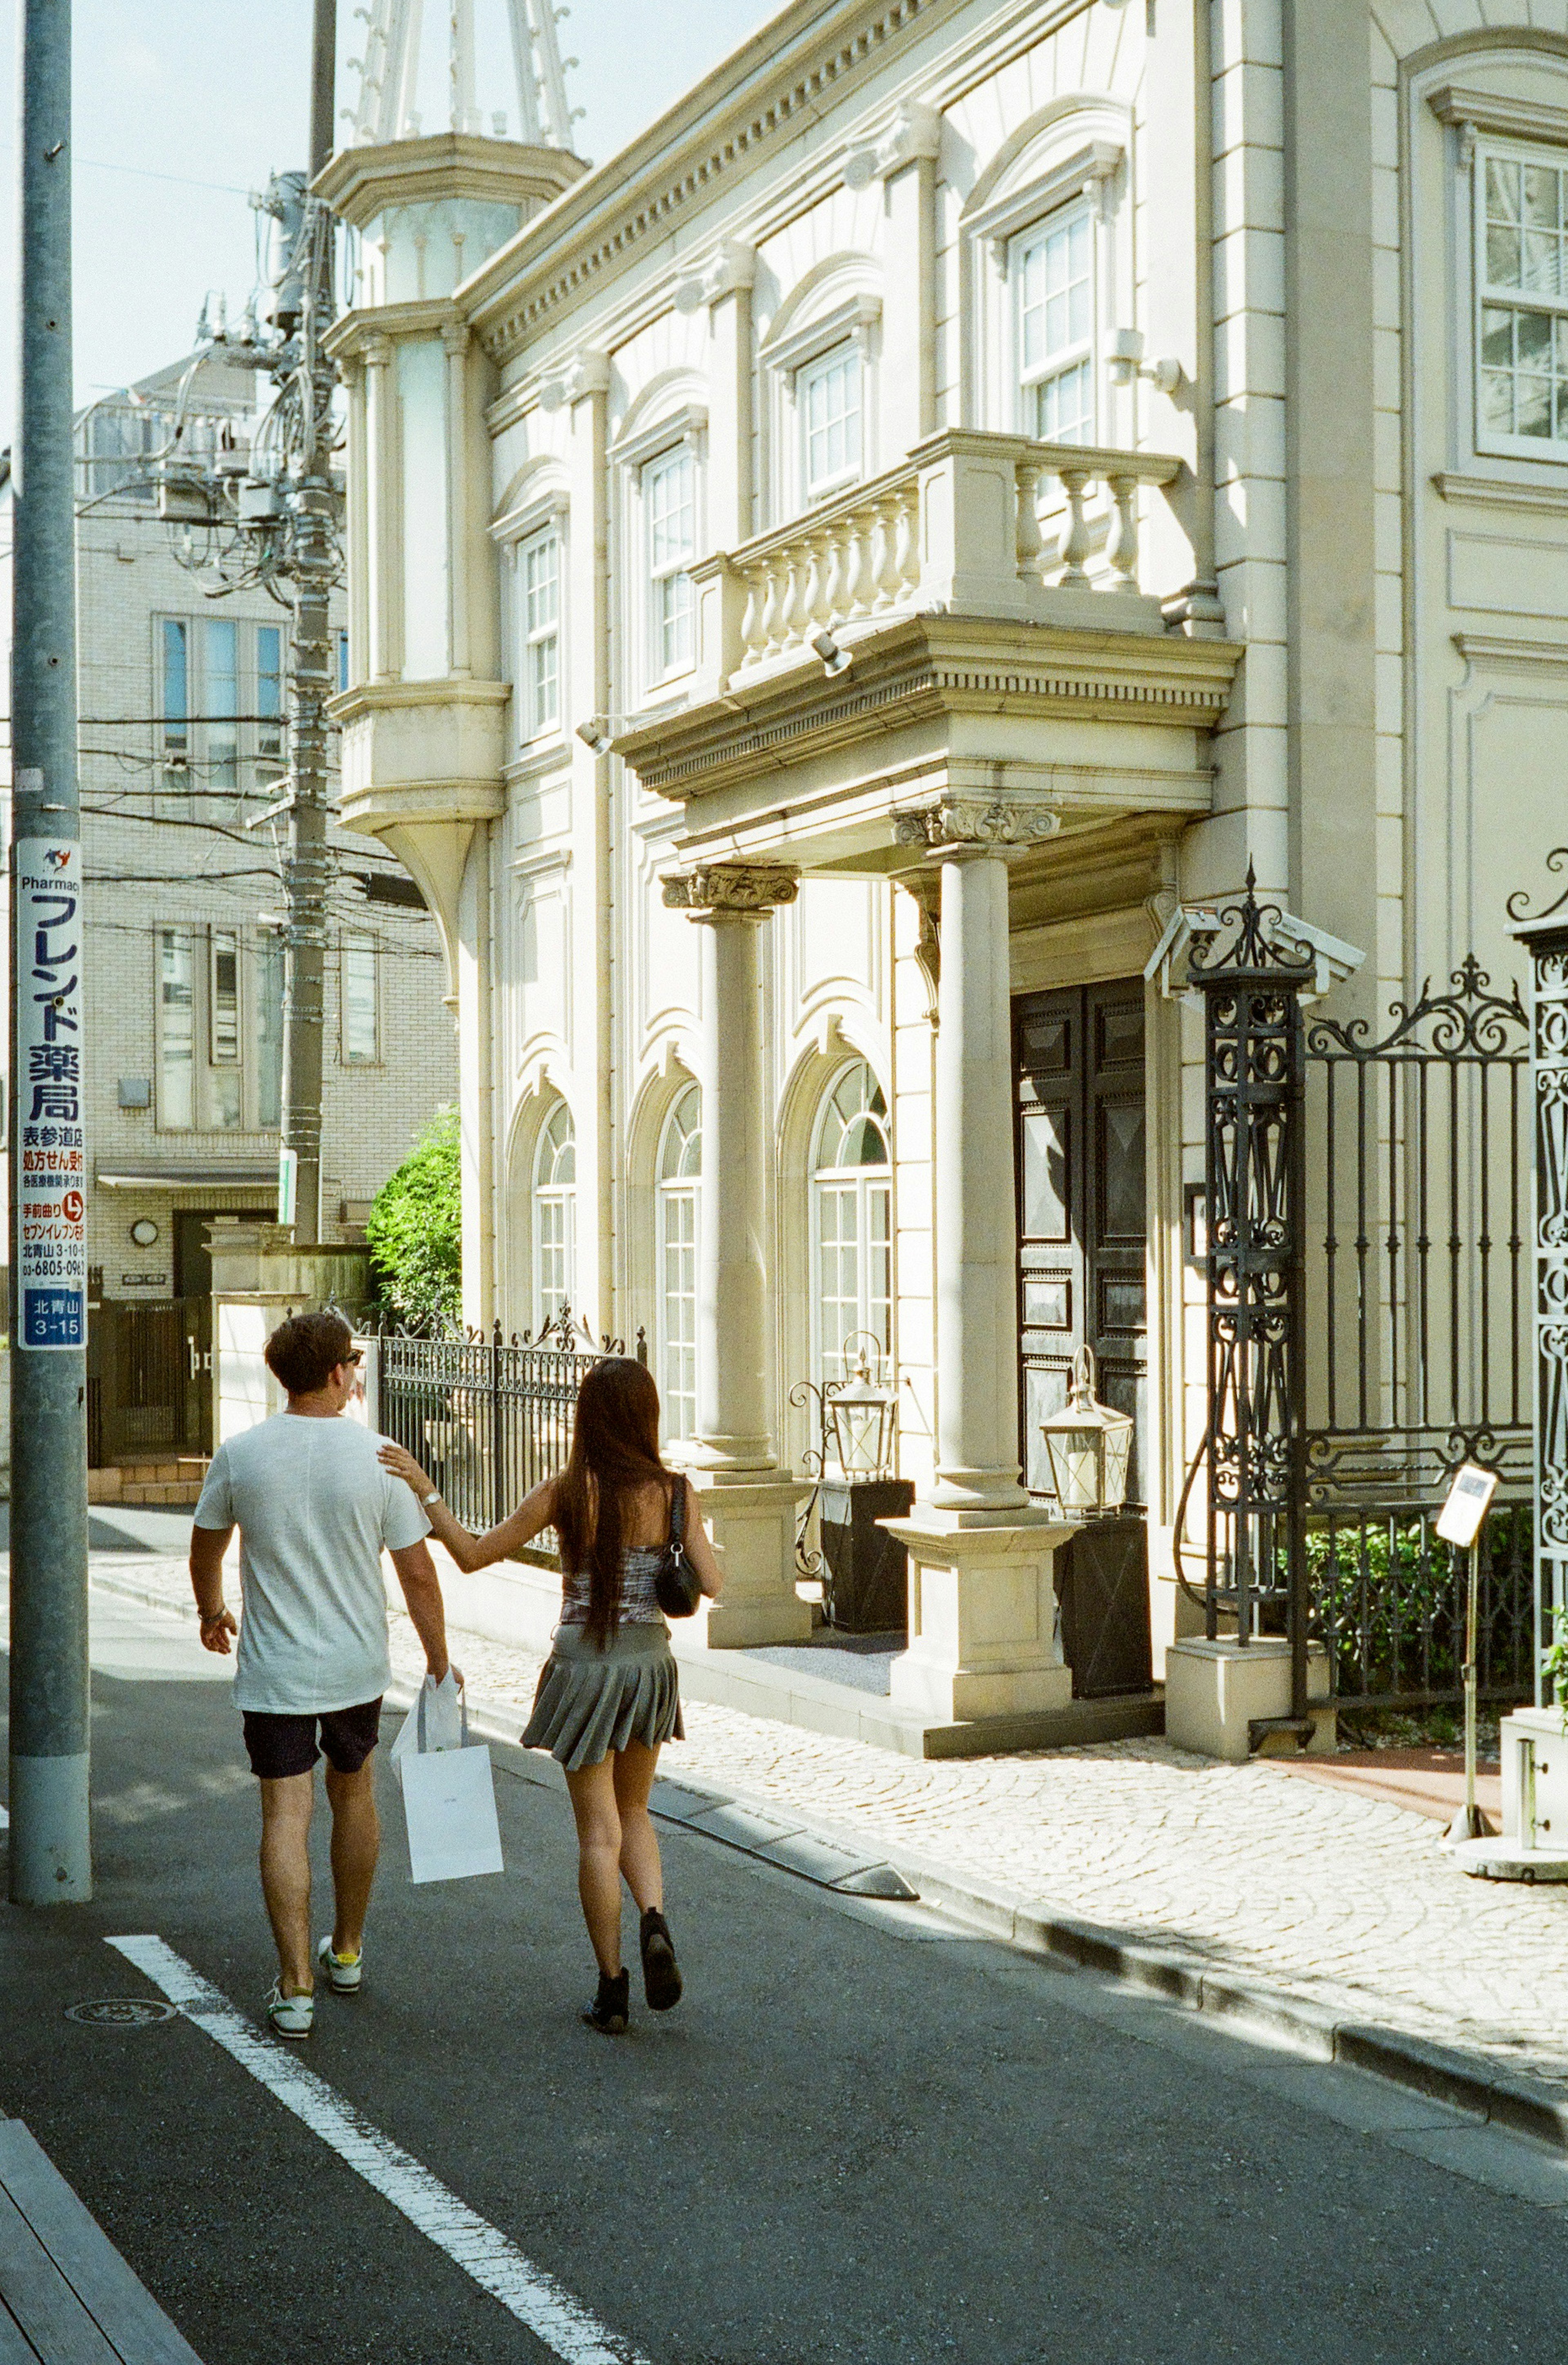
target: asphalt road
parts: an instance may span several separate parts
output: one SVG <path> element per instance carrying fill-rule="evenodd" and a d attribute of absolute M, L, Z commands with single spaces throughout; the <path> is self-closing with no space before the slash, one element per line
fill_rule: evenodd
<path fill-rule="evenodd" d="M 669 1910 L 689 1985 L 679 2010 L 610 2043 L 577 2023 L 592 1984 L 565 1800 L 506 1771 L 497 1777 L 507 1875 L 439 1889 L 409 1886 L 393 1797 L 362 1999 L 320 1998 L 309 2068 L 653 2365 L 1211 2365 L 1225 2359 L 1420 2365 L 1564 2353 L 1568 2175 L 1545 2156 L 1355 2074 L 1308 2064 L 958 1933 L 921 1910 L 848 1903 L 688 1833 L 665 1834 Z M 172 1620 L 95 1595 L 97 1899 L 91 1907 L 38 1914 L 0 1907 L 0 2109 L 25 2120 L 208 2365 L 543 2359 L 552 2353 L 190 2020 L 129 2029 L 73 2023 L 66 2006 L 154 1990 L 104 1939 L 154 1933 L 252 2017 L 273 1973 L 253 1867 L 255 1806 L 223 1673 Z"/>

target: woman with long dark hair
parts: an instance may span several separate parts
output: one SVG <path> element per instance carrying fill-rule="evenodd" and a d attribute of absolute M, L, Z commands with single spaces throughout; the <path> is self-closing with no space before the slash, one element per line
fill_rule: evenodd
<path fill-rule="evenodd" d="M 647 1805 L 661 1745 L 684 1736 L 677 1670 L 654 1582 L 678 1518 L 703 1593 L 717 1597 L 722 1578 L 688 1482 L 661 1461 L 658 1390 L 644 1365 L 619 1356 L 595 1363 L 581 1382 L 567 1468 L 538 1485 L 507 1519 L 477 1537 L 454 1518 L 420 1464 L 401 1446 L 383 1444 L 380 1460 L 416 1490 L 437 1538 L 465 1572 L 478 1569 L 512 1554 L 549 1527 L 557 1532 L 563 1572 L 563 1609 L 522 1743 L 549 1750 L 565 1768 L 579 1842 L 579 1895 L 599 1972 L 597 1996 L 583 2020 L 603 2034 L 622 2034 L 629 2023 L 629 1978 L 620 1949 L 622 1876 L 641 1912 L 640 1949 L 647 2004 L 666 2011 L 679 2000 L 683 1986 L 663 1907 L 662 1866 Z"/>

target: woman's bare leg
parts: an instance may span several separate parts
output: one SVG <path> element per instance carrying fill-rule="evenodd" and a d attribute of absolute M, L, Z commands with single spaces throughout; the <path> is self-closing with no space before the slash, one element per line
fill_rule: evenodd
<path fill-rule="evenodd" d="M 656 1836 L 648 1810 L 648 1800 L 656 1767 L 659 1749 L 633 1741 L 612 1757 L 614 1796 L 619 1814 L 621 1832 L 619 1866 L 640 1910 L 662 1909 L 662 1869 Z"/>
<path fill-rule="evenodd" d="M 614 1978 L 622 1971 L 620 1865 L 622 1833 L 612 1759 L 607 1757 L 597 1765 L 566 1774 L 576 1822 L 579 1847 L 579 1894 L 587 1927 L 599 1969 L 606 1977 Z"/>

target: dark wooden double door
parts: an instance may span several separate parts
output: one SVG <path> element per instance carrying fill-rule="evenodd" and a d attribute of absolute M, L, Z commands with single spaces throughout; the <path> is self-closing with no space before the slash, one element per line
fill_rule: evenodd
<path fill-rule="evenodd" d="M 1145 1035 L 1143 980 L 1137 978 L 1021 997 L 1014 1003 L 1021 1361 L 1021 1458 L 1029 1492 L 1042 1502 L 1050 1496 L 1048 1467 L 1038 1424 L 1065 1403 L 1073 1357 L 1085 1342 L 1094 1351 L 1099 1396 L 1137 1421 L 1128 1489 L 1129 1508 L 1143 1507 L 1147 1397 Z"/>
<path fill-rule="evenodd" d="M 1137 978 L 1023 997 L 1014 1003 L 1020 1339 L 1020 1456 L 1029 1494 L 1043 1504 L 1053 1499 L 1040 1422 L 1065 1404 L 1073 1357 L 1085 1343 L 1094 1351 L 1100 1399 L 1134 1416 L 1136 1428 L 1125 1514 L 1090 1522 L 1056 1556 L 1062 1647 L 1081 1698 L 1148 1693 L 1152 1677 L 1145 1491 L 1147 1396 L 1145 1023 L 1143 981 Z"/>

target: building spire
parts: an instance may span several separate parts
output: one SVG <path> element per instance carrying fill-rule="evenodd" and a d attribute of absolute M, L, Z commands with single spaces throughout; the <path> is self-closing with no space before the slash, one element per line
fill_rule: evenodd
<path fill-rule="evenodd" d="M 360 75 L 359 104 L 347 111 L 356 144 L 381 144 L 419 138 L 426 128 L 419 109 L 424 0 L 370 0 L 355 11 L 366 27 L 363 56 L 351 62 Z M 492 9 L 505 10 L 510 35 L 515 116 L 498 109 L 490 116 L 490 136 L 569 151 L 575 111 L 567 104 L 564 70 L 577 61 L 561 58 L 555 24 L 569 12 L 551 0 L 488 0 Z M 446 127 L 459 133 L 485 137 L 486 126 L 479 101 L 475 0 L 446 0 L 448 25 Z"/>

